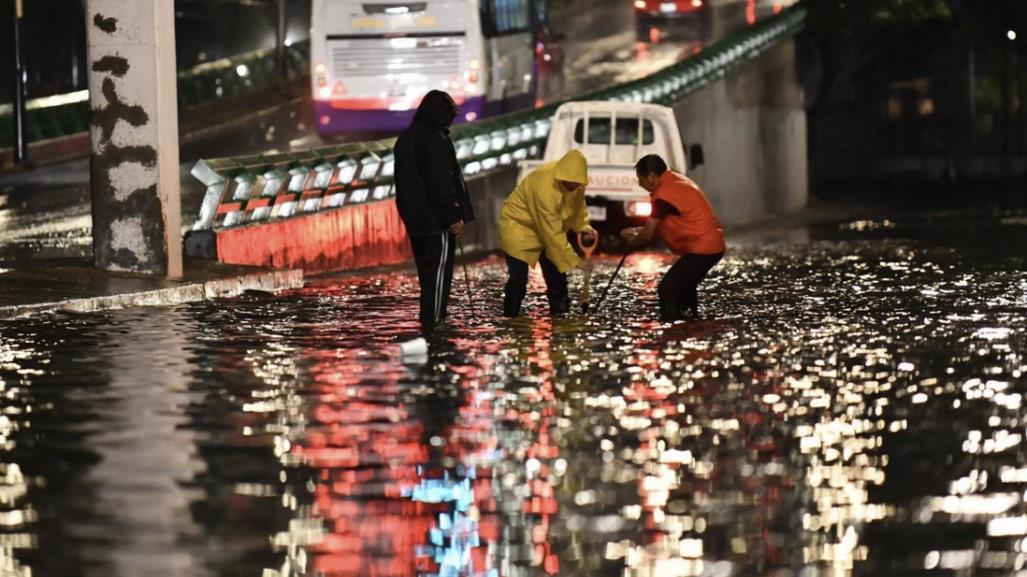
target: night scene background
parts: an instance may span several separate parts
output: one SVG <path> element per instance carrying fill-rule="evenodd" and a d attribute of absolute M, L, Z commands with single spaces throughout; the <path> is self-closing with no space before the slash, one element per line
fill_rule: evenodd
<path fill-rule="evenodd" d="M 20 29 L 25 101 L 19 153 L 13 0 L 0 2 L 0 577 L 107 576 L 402 577 L 948 577 L 1027 576 L 1027 0 L 161 0 L 144 1 L 173 8 L 177 70 L 177 173 L 160 175 L 181 186 L 178 204 L 105 206 L 102 147 L 118 141 L 89 123 L 104 101 L 90 92 L 89 1 L 25 0 Z M 543 159 L 558 104 L 575 99 L 659 104 L 672 109 L 681 137 L 667 146 L 689 157 L 679 165 L 702 188 L 723 225 L 728 250 L 699 288 L 699 315 L 679 323 L 657 317 L 659 282 L 676 258 L 663 246 L 627 251 L 617 234 L 654 210 L 633 176 L 634 154 L 657 139 L 650 121 L 594 116 L 566 133 L 584 148 L 601 138 L 604 163 L 591 155 L 588 212 L 601 237 L 590 280 L 592 308 L 582 307 L 585 275 L 570 273 L 572 313 L 549 315 L 542 274 L 532 269 L 523 315 L 501 315 L 507 268 L 496 232 L 498 211 L 522 175 L 517 163 Z M 450 134 L 477 214 L 458 247 L 447 324 L 413 357 L 399 346 L 418 337 L 418 280 L 405 231 L 395 216 L 392 143 L 428 87 L 457 95 L 460 112 Z M 139 247 L 158 252 L 182 239 L 182 276 L 101 266 Z M 113 247 L 98 240 L 112 222 L 166 227 L 169 243 L 116 236 Z M 118 177 L 148 177 L 155 163 L 138 162 Z M 599 195 L 604 186 L 622 186 L 621 197 Z"/>

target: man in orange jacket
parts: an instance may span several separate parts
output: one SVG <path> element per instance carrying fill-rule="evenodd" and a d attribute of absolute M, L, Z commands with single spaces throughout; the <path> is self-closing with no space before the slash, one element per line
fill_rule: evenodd
<path fill-rule="evenodd" d="M 629 247 L 640 247 L 650 243 L 657 234 L 673 253 L 680 256 L 660 281 L 658 289 L 661 320 L 670 322 L 698 316 L 698 286 L 709 272 L 723 257 L 725 246 L 722 228 L 707 199 L 695 182 L 683 175 L 670 170 L 660 155 L 650 154 L 641 158 L 635 166 L 636 174 L 640 186 L 650 192 L 653 208 L 652 214 L 643 226 L 625 229 L 620 233 Z"/>

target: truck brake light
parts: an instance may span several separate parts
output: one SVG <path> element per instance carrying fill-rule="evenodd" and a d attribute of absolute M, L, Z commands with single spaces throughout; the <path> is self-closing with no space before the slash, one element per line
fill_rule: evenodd
<path fill-rule="evenodd" d="M 652 213 L 652 204 L 648 201 L 632 201 L 627 203 L 625 214 L 630 217 L 649 217 Z"/>

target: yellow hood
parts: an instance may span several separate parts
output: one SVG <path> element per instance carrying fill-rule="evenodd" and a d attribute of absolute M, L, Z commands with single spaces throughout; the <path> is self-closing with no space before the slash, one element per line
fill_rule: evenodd
<path fill-rule="evenodd" d="M 573 149 L 569 151 L 557 162 L 555 170 L 554 177 L 558 180 L 580 184 L 588 184 L 587 166 L 587 162 L 583 154 L 578 149 Z"/>

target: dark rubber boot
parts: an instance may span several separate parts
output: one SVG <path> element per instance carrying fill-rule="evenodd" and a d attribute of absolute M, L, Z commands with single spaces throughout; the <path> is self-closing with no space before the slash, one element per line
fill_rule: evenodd
<path fill-rule="evenodd" d="M 508 297 L 504 297 L 503 308 L 503 315 L 509 317 L 515 317 L 520 315 L 521 304 L 521 300 Z"/>
<path fill-rule="evenodd" d="M 663 322 L 674 322 L 688 319 L 687 318 L 687 311 L 683 310 L 672 304 L 668 303 L 660 303 L 660 320 Z"/>
<path fill-rule="evenodd" d="M 570 302 L 569 298 L 564 298 L 562 299 L 552 299 L 549 304 L 550 312 L 553 315 L 567 314 L 570 310 Z"/>

